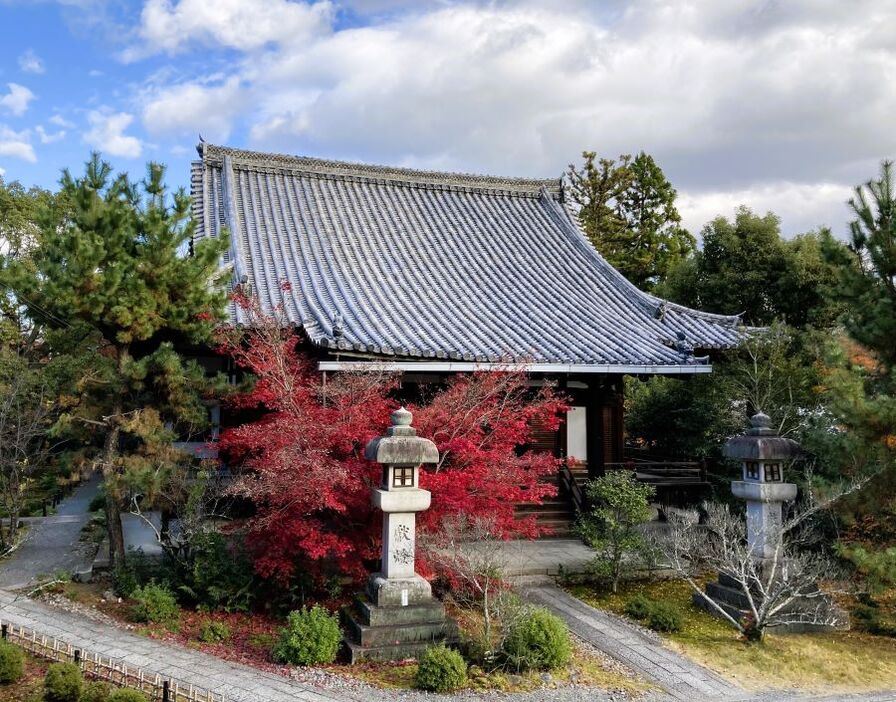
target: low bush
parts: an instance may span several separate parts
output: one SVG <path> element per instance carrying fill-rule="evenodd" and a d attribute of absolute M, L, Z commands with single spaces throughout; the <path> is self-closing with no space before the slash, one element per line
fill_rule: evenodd
<path fill-rule="evenodd" d="M 683 617 L 679 608 L 671 603 L 652 600 L 642 594 L 637 594 L 626 602 L 624 610 L 627 615 L 642 622 L 651 629 L 660 632 L 674 632 L 682 629 Z"/>
<path fill-rule="evenodd" d="M 132 619 L 137 622 L 168 624 L 176 621 L 179 617 L 179 609 L 174 595 L 166 587 L 151 583 L 143 587 L 138 587 L 132 592 L 131 597 L 135 602 L 131 610 Z"/>
<path fill-rule="evenodd" d="M 121 688 L 112 692 L 108 699 L 108 702 L 150 702 L 148 697 L 144 694 L 133 689 Z"/>
<path fill-rule="evenodd" d="M 275 662 L 296 665 L 308 665 L 329 663 L 335 660 L 342 637 L 338 617 L 322 607 L 316 606 L 310 609 L 303 608 L 289 613 L 286 627 L 280 630 L 278 642 L 273 647 L 272 654 Z"/>
<path fill-rule="evenodd" d="M 680 610 L 674 605 L 660 601 L 653 603 L 648 613 L 646 620 L 648 627 L 659 632 L 674 632 L 678 631 L 682 628 L 683 618 Z"/>
<path fill-rule="evenodd" d="M 113 583 L 116 594 L 122 597 L 130 597 L 137 588 L 150 582 L 159 576 L 160 565 L 157 559 L 152 559 L 145 555 L 142 550 L 137 550 L 130 548 L 125 557 L 117 563 L 113 572 Z"/>
<path fill-rule="evenodd" d="M 93 497 L 90 501 L 88 507 L 88 512 L 99 512 L 104 510 L 106 501 L 104 493 L 101 491 Z"/>
<path fill-rule="evenodd" d="M 111 688 L 108 684 L 98 681 L 94 681 L 85 684 L 79 700 L 79 702 L 109 702 Z"/>
<path fill-rule="evenodd" d="M 503 651 L 507 664 L 519 671 L 533 669 L 553 669 L 566 664 L 571 659 L 572 647 L 567 626 L 561 619 L 542 608 L 532 608 L 510 625 L 504 643 Z"/>
<path fill-rule="evenodd" d="M 220 643 L 228 641 L 231 637 L 231 631 L 226 623 L 215 621 L 206 621 L 201 626 L 199 636 L 200 640 L 207 643 Z"/>
<path fill-rule="evenodd" d="M 415 686 L 420 689 L 435 692 L 446 692 L 454 690 L 464 685 L 467 680 L 467 666 L 463 658 L 457 651 L 441 646 L 428 648 L 420 658 L 415 680 Z"/>
<path fill-rule="evenodd" d="M 0 641 L 0 684 L 8 684 L 16 682 L 24 676 L 24 653 L 18 646 L 4 641 Z"/>
<path fill-rule="evenodd" d="M 654 602 L 640 592 L 632 597 L 625 603 L 624 610 L 627 615 L 637 620 L 644 620 L 649 616 L 650 610 Z"/>
<path fill-rule="evenodd" d="M 48 669 L 44 681 L 44 702 L 79 702 L 83 687 L 83 681 L 80 669 L 74 663 L 52 663 Z"/>

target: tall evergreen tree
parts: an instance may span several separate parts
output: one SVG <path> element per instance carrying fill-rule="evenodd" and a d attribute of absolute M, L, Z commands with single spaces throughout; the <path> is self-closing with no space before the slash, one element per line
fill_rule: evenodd
<path fill-rule="evenodd" d="M 225 297 L 213 284 L 224 242 L 206 239 L 195 246 L 191 257 L 182 254 L 193 233 L 188 196 L 181 190 L 171 195 L 163 182 L 164 167 L 149 163 L 146 180 L 134 183 L 125 175 L 113 176 L 110 165 L 94 154 L 79 179 L 64 171 L 60 191 L 72 206 L 61 226 L 45 215 L 27 264 L 19 259 L 5 259 L 1 278 L 35 318 L 50 327 L 67 329 L 66 344 L 77 338 L 80 352 L 90 354 L 78 386 L 86 400 L 75 404 L 67 417 L 72 424 L 90 425 L 97 433 L 101 447 L 98 458 L 106 486 L 108 523 L 112 557 L 117 560 L 124 552 L 119 501 L 124 472 L 131 463 L 121 456 L 122 429 L 151 403 L 166 421 L 201 424 L 207 414 L 201 398 L 208 386 L 199 364 L 182 358 L 173 345 L 179 340 L 200 343 L 210 340 L 214 325 L 223 312 Z"/>
<path fill-rule="evenodd" d="M 847 332 L 859 346 L 844 351 L 841 362 L 831 369 L 830 379 L 832 403 L 839 420 L 851 433 L 879 450 L 878 460 L 889 468 L 887 477 L 891 482 L 888 494 L 892 494 L 892 481 L 896 479 L 893 469 L 896 464 L 896 296 L 896 196 L 892 161 L 883 161 L 879 178 L 857 187 L 849 203 L 856 219 L 850 224 L 851 240 L 847 250 L 832 240 L 825 241 L 824 253 L 829 262 L 836 266 L 838 277 L 831 293 L 843 306 L 842 320 Z"/>
<path fill-rule="evenodd" d="M 825 231 L 802 234 L 790 240 L 783 239 L 780 230 L 780 219 L 771 212 L 761 217 L 744 206 L 737 210 L 733 221 L 720 215 L 702 229 L 703 248 L 677 266 L 656 292 L 673 301 L 707 311 L 725 314 L 742 314 L 747 324 L 766 325 L 777 319 L 797 328 L 810 324 L 825 326 L 833 322 L 835 310 L 827 298 L 827 288 L 835 279 L 834 269 L 821 255 L 822 242 L 831 247 L 842 246 Z"/>
<path fill-rule="evenodd" d="M 682 219 L 675 206 L 676 192 L 652 157 L 642 151 L 633 159 L 625 154 L 617 160 L 598 158 L 594 152 L 583 152 L 584 163 L 580 170 L 571 164 L 568 173 L 571 196 L 579 208 L 579 219 L 585 231 L 598 251 L 629 280 L 642 289 L 649 290 L 665 277 L 671 268 L 693 251 L 696 241 L 680 224 Z"/>

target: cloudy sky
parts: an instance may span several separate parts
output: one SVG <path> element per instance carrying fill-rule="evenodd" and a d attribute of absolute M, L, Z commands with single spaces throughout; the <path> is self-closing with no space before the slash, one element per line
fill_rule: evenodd
<path fill-rule="evenodd" d="M 679 207 L 693 232 L 718 213 L 730 215 L 738 204 L 781 215 L 785 233 L 793 234 L 824 224 L 844 235 L 850 186 L 874 176 L 880 159 L 896 156 L 896 0 L 528 0 L 487 2 L 431 0 L 0 0 L 0 167 L 6 179 L 51 186 L 64 166 L 79 168 L 91 149 L 99 149 L 120 169 L 138 173 L 147 159 L 169 163 L 169 181 L 186 186 L 197 139 L 263 150 L 429 168 L 528 176 L 558 176 L 585 148 L 609 156 L 645 150 L 653 154 L 679 191 Z"/>

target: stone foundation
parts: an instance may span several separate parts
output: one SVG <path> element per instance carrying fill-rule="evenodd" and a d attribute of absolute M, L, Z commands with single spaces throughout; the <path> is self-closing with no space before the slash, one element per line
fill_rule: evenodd
<path fill-rule="evenodd" d="M 370 576 L 365 594 L 358 597 L 349 611 L 345 612 L 346 644 L 350 661 L 371 660 L 385 661 L 419 657 L 429 647 L 456 639 L 456 626 L 445 614 L 444 605 L 432 597 L 430 584 L 419 575 L 401 579 L 387 579 L 379 573 Z"/>

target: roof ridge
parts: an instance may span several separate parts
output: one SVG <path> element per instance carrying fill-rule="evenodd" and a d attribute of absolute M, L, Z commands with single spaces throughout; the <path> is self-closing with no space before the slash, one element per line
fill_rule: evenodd
<path fill-rule="evenodd" d="M 281 169 L 299 171 L 318 175 L 394 181 L 423 185 L 480 188 L 537 195 L 544 189 L 555 195 L 561 192 L 561 178 L 535 179 L 416 169 L 264 152 L 240 149 L 202 142 L 196 147 L 203 161 L 218 161 L 229 155 L 235 166 L 246 166 L 267 169 Z"/>

